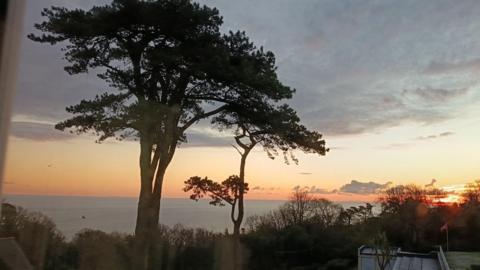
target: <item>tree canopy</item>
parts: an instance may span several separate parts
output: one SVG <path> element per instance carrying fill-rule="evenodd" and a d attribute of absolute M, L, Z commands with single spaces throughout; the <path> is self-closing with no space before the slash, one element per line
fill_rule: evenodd
<path fill-rule="evenodd" d="M 208 117 L 218 112 L 269 104 L 291 96 L 294 90 L 282 84 L 277 78 L 274 54 L 254 45 L 243 32 L 219 33 L 222 20 L 217 9 L 199 5 L 188 0 L 166 1 L 149 1 L 115 0 L 110 5 L 96 6 L 87 11 L 53 7 L 42 12 L 48 20 L 34 26 L 45 34 L 40 35 L 30 34 L 29 38 L 35 41 L 53 44 L 62 43 L 66 60 L 71 64 L 64 68 L 70 74 L 86 73 L 93 69 L 118 92 L 109 91 L 90 100 L 85 100 L 66 109 L 75 116 L 57 125 L 57 129 L 74 128 L 78 132 L 94 131 L 100 135 L 100 141 L 110 137 L 123 138 L 141 133 L 155 134 L 154 140 L 162 136 L 171 125 L 175 125 L 174 136 L 181 140 L 185 138 L 184 130 L 199 120 Z M 212 108 L 208 113 L 205 108 Z"/>
<path fill-rule="evenodd" d="M 273 106 L 262 104 L 261 106 L 253 107 L 246 109 L 242 109 L 232 105 L 232 110 L 223 112 L 213 119 L 214 124 L 221 129 L 233 129 L 235 133 L 237 144 L 243 147 L 242 138 L 248 138 L 251 144 L 260 144 L 272 159 L 282 151 L 287 164 L 290 157 L 295 163 L 297 160 L 291 151 L 297 149 L 306 153 L 315 153 L 323 156 L 329 150 L 326 146 L 321 134 L 315 131 L 308 130 L 304 125 L 300 124 L 300 119 L 295 111 L 286 104 L 277 106 Z"/>

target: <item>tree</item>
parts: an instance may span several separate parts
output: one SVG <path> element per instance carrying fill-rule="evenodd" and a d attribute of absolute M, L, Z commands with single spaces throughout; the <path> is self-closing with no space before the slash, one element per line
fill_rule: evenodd
<path fill-rule="evenodd" d="M 235 108 L 230 111 L 223 112 L 213 120 L 219 129 L 234 129 L 236 143 L 238 147 L 235 147 L 241 156 L 239 172 L 239 177 L 241 182 L 245 182 L 245 170 L 247 157 L 253 148 L 257 145 L 261 145 L 271 159 L 275 158 L 281 151 L 283 155 L 285 163 L 289 164 L 290 160 L 299 163 L 292 151 L 297 149 L 306 153 L 314 153 L 320 155 L 324 155 L 329 150 L 325 147 L 325 143 L 320 133 L 308 130 L 306 127 L 300 124 L 300 120 L 295 111 L 286 104 L 276 107 L 267 105 L 246 109 Z M 244 213 L 244 206 L 243 202 L 244 196 L 243 187 L 241 184 L 239 192 L 238 217 L 238 222 L 234 231 L 237 230 L 237 234 L 243 219 Z"/>
<path fill-rule="evenodd" d="M 248 184 L 243 181 L 239 176 L 232 175 L 221 183 L 214 182 L 214 181 L 207 178 L 208 177 L 203 178 L 196 176 L 189 178 L 185 183 L 184 191 L 187 192 L 192 191 L 190 198 L 193 200 L 197 201 L 207 195 L 211 198 L 210 205 L 225 206 L 225 204 L 230 204 L 230 218 L 234 225 L 233 260 L 232 258 L 233 269 L 239 269 L 241 261 L 240 245 L 239 241 L 240 229 L 243 217 L 243 195 L 249 191 Z M 241 202 L 242 204 L 242 208 L 236 206 Z M 236 209 L 242 209 L 241 213 Z"/>
<path fill-rule="evenodd" d="M 464 200 L 464 204 L 470 206 L 480 206 L 480 180 L 477 180 L 472 183 L 470 183 L 465 186 L 465 190 L 462 194 L 463 200 Z"/>
<path fill-rule="evenodd" d="M 323 156 L 329 150 L 325 147 L 325 143 L 320 133 L 308 130 L 306 127 L 300 124 L 300 119 L 292 108 L 285 104 L 275 107 L 268 104 L 262 104 L 261 106 L 253 107 L 248 109 L 235 107 L 231 110 L 220 113 L 213 121 L 220 130 L 229 129 L 234 129 L 235 139 L 237 146 L 234 146 L 240 155 L 239 179 L 243 184 L 245 181 L 245 170 L 247 157 L 253 148 L 257 145 L 261 145 L 271 159 L 275 158 L 281 152 L 283 155 L 285 163 L 289 164 L 289 160 L 299 163 L 292 151 L 298 149 L 306 153 L 315 153 Z M 244 194 L 243 185 L 240 185 L 238 203 L 238 208 L 236 222 L 234 222 L 234 235 L 239 235 L 240 228 L 244 215 Z"/>
<path fill-rule="evenodd" d="M 243 32 L 231 32 L 222 35 L 219 29 L 223 21 L 217 9 L 199 5 L 188 0 L 143 1 L 131 0 L 114 0 L 110 5 L 96 6 L 87 11 L 78 9 L 72 10 L 60 7 L 53 7 L 43 10 L 42 14 L 47 20 L 34 26 L 44 34 L 30 34 L 29 38 L 37 42 L 62 45 L 66 60 L 71 64 L 64 68 L 71 75 L 94 71 L 111 86 L 110 90 L 90 100 L 83 100 L 78 104 L 66 109 L 75 116 L 55 125 L 58 130 L 70 129 L 79 133 L 92 132 L 98 135 L 99 143 L 112 136 L 120 140 L 130 137 L 138 138 L 140 145 L 140 189 L 135 236 L 135 269 L 146 269 L 149 260 L 148 251 L 151 244 L 151 236 L 158 224 L 162 187 L 165 174 L 178 145 L 186 140 L 185 131 L 198 121 L 218 114 L 250 108 L 271 107 L 281 99 L 291 98 L 294 90 L 282 84 L 277 78 L 274 53 L 256 47 Z M 256 113 L 248 115 L 245 121 L 255 120 Z"/>
<path fill-rule="evenodd" d="M 390 246 L 386 235 L 385 232 L 380 233 L 374 237 L 373 242 L 375 255 L 378 266 L 380 270 L 386 270 L 391 262 L 395 255 L 395 249 Z"/>
<path fill-rule="evenodd" d="M 280 209 L 285 219 L 289 221 L 290 225 L 303 225 L 306 220 L 311 216 L 311 202 L 314 198 L 305 190 L 300 190 L 296 189 L 292 194 L 289 201 L 283 205 Z"/>
<path fill-rule="evenodd" d="M 323 198 L 317 198 L 310 195 L 307 190 L 297 189 L 292 194 L 289 201 L 288 201 L 275 210 L 261 216 L 257 215 L 249 217 L 247 222 L 251 230 L 265 229 L 268 230 L 280 230 L 290 226 L 297 226 L 314 225 L 320 229 L 324 229 L 336 225 L 341 216 L 344 211 L 341 205 L 334 203 L 333 202 Z"/>
<path fill-rule="evenodd" d="M 437 197 L 439 191 L 435 191 L 427 190 L 415 185 L 400 185 L 386 190 L 384 194 L 380 196 L 379 200 L 382 208 L 381 217 L 385 219 L 386 232 L 390 240 L 394 240 L 395 243 L 407 248 L 418 248 L 422 247 L 423 235 L 425 231 L 428 220 L 429 210 L 433 204 L 430 195 L 433 192 Z"/>
<path fill-rule="evenodd" d="M 378 199 L 381 205 L 383 213 L 396 213 L 401 210 L 403 206 L 409 203 L 413 204 L 428 203 L 427 191 L 418 186 L 414 185 L 397 185 L 399 186 L 392 187 L 384 191 L 384 192 Z"/>
<path fill-rule="evenodd" d="M 38 212 L 30 212 L 23 208 L 6 203 L 1 203 L 0 234 L 0 238 L 14 237 L 17 242 L 20 246 L 32 265 L 37 269 L 64 269 L 65 265 L 62 259 L 62 255 L 66 247 L 65 238 L 60 232 L 50 218 Z"/>
<path fill-rule="evenodd" d="M 262 146 L 271 158 L 275 158 L 279 151 L 283 153 L 285 161 L 288 165 L 290 159 L 297 163 L 298 161 L 291 151 L 298 148 L 304 152 L 324 155 L 329 150 L 325 148 L 325 143 L 321 134 L 307 129 L 299 123 L 300 120 L 295 111 L 287 105 L 275 107 L 266 105 L 245 109 L 236 108 L 222 113 L 213 120 L 219 129 L 234 129 L 236 144 L 235 148 L 241 156 L 239 176 L 235 177 L 235 182 L 227 182 L 232 176 L 221 184 L 212 181 L 207 178 L 200 182 L 200 177 L 191 178 L 187 181 L 184 191 L 194 190 L 191 199 L 199 200 L 198 194 L 208 194 L 213 195 L 211 204 L 220 205 L 219 199 L 231 204 L 231 219 L 234 225 L 233 233 L 235 242 L 234 247 L 235 260 L 241 257 L 237 254 L 239 243 L 240 228 L 244 217 L 244 196 L 249 185 L 245 182 L 245 170 L 247 157 L 253 148 L 258 144 Z"/>
<path fill-rule="evenodd" d="M 203 178 L 196 176 L 190 177 L 185 183 L 184 191 L 187 192 L 192 191 L 190 198 L 193 200 L 197 201 L 206 195 L 211 198 L 210 204 L 217 206 L 225 206 L 226 203 L 231 206 L 230 217 L 235 226 L 238 222 L 238 216 L 235 216 L 236 205 L 238 204 L 240 195 L 241 188 L 245 194 L 249 191 L 248 184 L 241 181 L 238 175 L 232 175 L 222 182 L 218 183 L 212 180 L 207 177 Z M 237 233 L 239 233 L 238 229 Z"/>
<path fill-rule="evenodd" d="M 324 198 L 316 198 L 311 201 L 311 207 L 312 215 L 311 222 L 316 225 L 320 225 L 322 228 L 326 228 L 332 226 L 336 223 L 340 216 L 343 210 L 342 206 Z"/>

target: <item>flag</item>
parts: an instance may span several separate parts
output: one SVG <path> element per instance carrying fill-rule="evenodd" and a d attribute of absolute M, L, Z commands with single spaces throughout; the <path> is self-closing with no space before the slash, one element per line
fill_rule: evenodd
<path fill-rule="evenodd" d="M 442 227 L 441 225 L 440 231 L 444 231 L 448 230 L 448 222 L 446 222 Z"/>

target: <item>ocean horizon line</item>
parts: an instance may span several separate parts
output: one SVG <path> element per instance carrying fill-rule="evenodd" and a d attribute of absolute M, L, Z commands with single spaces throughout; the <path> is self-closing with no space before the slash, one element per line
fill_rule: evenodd
<path fill-rule="evenodd" d="M 128 196 L 106 195 L 98 195 L 78 194 L 74 194 L 70 195 L 66 194 L 45 194 L 23 193 L 2 193 L 0 197 L 2 200 L 6 197 L 11 196 L 19 196 L 26 197 L 30 196 L 41 197 L 51 197 L 68 198 L 66 197 L 75 198 L 97 198 L 102 199 L 100 198 L 109 199 L 107 198 L 116 199 L 138 199 L 138 196 Z M 333 202 L 338 203 L 367 203 L 376 204 L 376 201 L 360 200 L 336 200 L 321 196 L 318 197 L 327 199 Z M 262 199 L 254 198 L 256 199 L 245 198 L 246 201 L 262 201 L 283 202 L 287 202 L 290 198 L 278 199 L 266 198 Z M 174 197 L 171 196 L 167 197 L 162 197 L 162 199 L 171 199 L 188 200 L 192 200 L 188 197 Z M 203 198 L 198 201 L 209 201 L 209 198 Z"/>

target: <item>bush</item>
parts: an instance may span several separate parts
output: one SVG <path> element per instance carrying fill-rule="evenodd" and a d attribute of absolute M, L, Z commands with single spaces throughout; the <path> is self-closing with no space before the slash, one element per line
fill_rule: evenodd
<path fill-rule="evenodd" d="M 2 203 L 2 215 L 0 223 L 0 237 L 14 237 L 33 266 L 37 269 L 65 269 L 66 267 L 62 254 L 63 255 L 67 247 L 64 236 L 60 233 L 51 219 L 43 214 L 36 212 L 29 212 L 22 208 L 6 203 Z"/>

